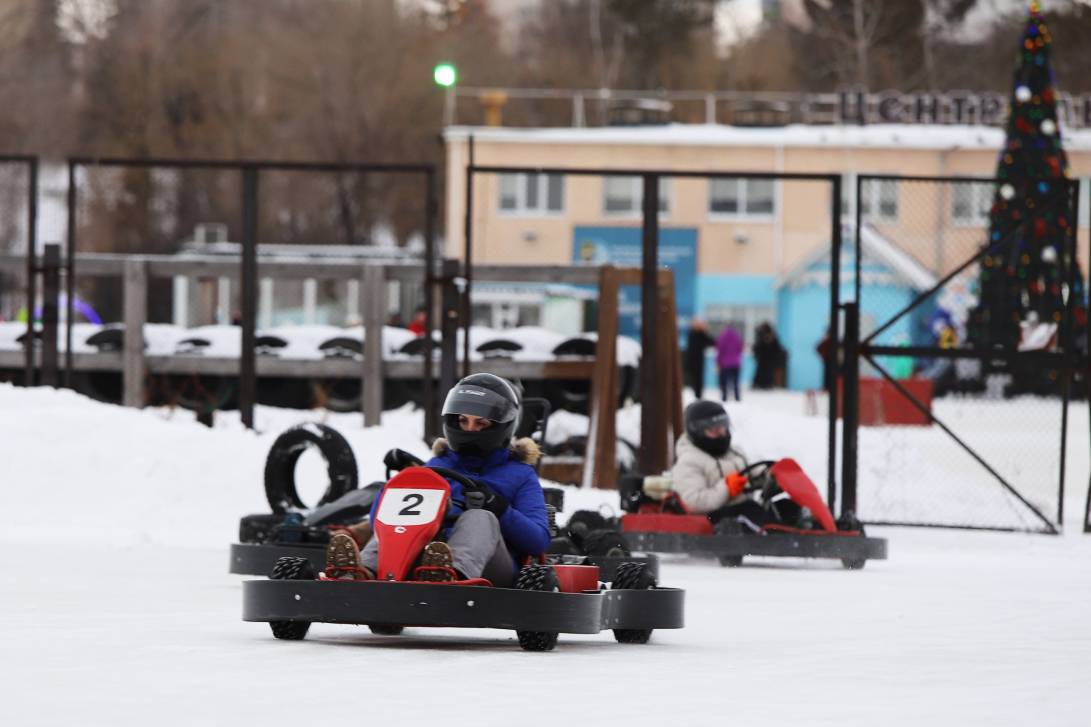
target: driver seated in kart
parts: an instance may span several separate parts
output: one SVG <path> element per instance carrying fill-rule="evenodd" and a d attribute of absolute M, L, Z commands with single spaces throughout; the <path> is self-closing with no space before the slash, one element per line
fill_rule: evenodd
<path fill-rule="evenodd" d="M 528 437 L 511 441 L 520 417 L 520 398 L 510 383 L 494 374 L 480 373 L 463 378 L 448 393 L 441 412 L 444 437 L 436 440 L 428 466 L 441 466 L 463 474 L 479 483 L 484 497 L 474 492 L 472 501 L 481 507 L 468 507 L 463 484 L 450 478 L 451 505 L 442 538 L 426 545 L 420 559 L 421 579 L 439 581 L 485 578 L 497 586 L 511 586 L 524 559 L 545 552 L 550 542 L 548 518 L 542 488 L 533 465 L 540 456 L 538 445 Z M 326 551 L 326 577 L 356 580 L 374 580 L 378 562 L 379 540 L 372 536 L 361 552 L 351 534 L 341 530 L 332 535 Z M 372 520 L 378 505 L 378 497 L 372 508 Z"/>
<path fill-rule="evenodd" d="M 699 400 L 687 405 L 684 414 L 685 433 L 678 439 L 676 446 L 676 461 L 671 472 L 671 488 L 689 513 L 706 515 L 714 524 L 723 520 L 748 522 L 752 529 L 757 529 L 775 519 L 754 497 L 754 493 L 746 492 L 747 478 L 740 473 L 747 467 L 747 461 L 739 450 L 732 448 L 731 427 L 728 415 L 723 405 L 715 401 Z"/>

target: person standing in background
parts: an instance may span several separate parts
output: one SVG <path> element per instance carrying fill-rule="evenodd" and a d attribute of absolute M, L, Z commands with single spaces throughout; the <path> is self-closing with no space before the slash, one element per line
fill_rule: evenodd
<path fill-rule="evenodd" d="M 752 348 L 755 359 L 756 367 L 753 383 L 754 389 L 770 389 L 777 385 L 778 371 L 784 367 L 786 360 L 786 353 L 770 323 L 765 322 L 759 326 L 756 333 L 756 340 Z"/>
<path fill-rule="evenodd" d="M 696 398 L 700 399 L 702 395 L 705 365 L 705 350 L 716 343 L 709 334 L 707 325 L 703 319 L 693 318 L 690 323 L 683 362 L 685 379 L 694 391 Z"/>
<path fill-rule="evenodd" d="M 736 401 L 741 401 L 739 385 L 739 376 L 744 345 L 742 337 L 737 330 L 728 324 L 718 337 L 716 343 L 721 399 L 727 401 L 729 383 L 733 390 Z"/>

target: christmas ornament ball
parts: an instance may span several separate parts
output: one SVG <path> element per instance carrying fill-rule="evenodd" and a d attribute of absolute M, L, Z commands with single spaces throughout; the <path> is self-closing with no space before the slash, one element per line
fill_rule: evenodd
<path fill-rule="evenodd" d="M 1054 263 L 1057 259 L 1057 252 L 1055 248 L 1051 246 L 1047 246 L 1042 249 L 1041 256 L 1044 263 Z"/>
<path fill-rule="evenodd" d="M 1012 185 L 1008 184 L 1003 184 L 1000 189 L 1000 194 L 1003 199 L 1009 200 L 1013 198 L 1015 191 Z"/>
<path fill-rule="evenodd" d="M 1056 131 L 1056 125 L 1054 121 L 1050 119 L 1046 119 L 1041 122 L 1040 127 L 1041 132 L 1046 135 L 1049 136 L 1053 135 Z"/>
<path fill-rule="evenodd" d="M 1017 101 L 1021 103 L 1025 103 L 1031 99 L 1032 93 L 1029 87 L 1021 85 L 1015 89 L 1015 96 Z"/>

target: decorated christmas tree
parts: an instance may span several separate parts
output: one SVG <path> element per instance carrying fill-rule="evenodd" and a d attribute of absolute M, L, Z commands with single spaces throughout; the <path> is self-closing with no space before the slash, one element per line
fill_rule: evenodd
<path fill-rule="evenodd" d="M 1064 325 L 1064 313 L 1071 267 L 1076 265 L 1075 248 L 1070 237 L 1076 222 L 1073 216 L 1074 184 L 1067 183 L 1069 171 L 1057 117 L 1056 88 L 1050 62 L 1051 38 L 1041 16 L 1038 2 L 1032 2 L 1016 65 L 1005 142 L 998 161 L 997 186 L 990 214 L 989 251 L 983 258 L 978 278 L 979 302 L 969 317 L 968 332 L 971 343 L 978 348 L 1055 348 Z M 1073 334 L 1078 341 L 1086 335 L 1087 314 L 1080 274 L 1073 289 Z"/>

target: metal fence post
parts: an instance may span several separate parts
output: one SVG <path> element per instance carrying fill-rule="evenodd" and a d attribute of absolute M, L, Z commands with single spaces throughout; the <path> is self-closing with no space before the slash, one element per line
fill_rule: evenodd
<path fill-rule="evenodd" d="M 38 191 L 38 159 L 34 158 L 29 161 L 27 239 L 27 257 L 26 261 L 27 283 L 27 324 L 24 363 L 25 367 L 24 386 L 33 386 L 35 375 L 34 316 L 37 293 L 36 287 L 37 273 L 36 266 Z"/>
<path fill-rule="evenodd" d="M 41 385 L 55 387 L 59 384 L 58 367 L 58 352 L 60 273 L 61 257 L 59 244 L 49 244 L 45 246 L 42 265 L 43 285 L 41 356 Z M 33 309 L 28 313 L 33 317 Z"/>
<path fill-rule="evenodd" d="M 659 174 L 647 173 L 642 176 L 643 186 L 642 268 L 641 281 L 641 337 L 642 353 L 640 367 L 642 408 L 641 413 L 641 436 L 640 459 L 641 470 L 648 474 L 658 474 L 668 466 L 665 430 L 667 412 L 659 410 L 662 398 L 658 393 L 663 384 L 656 353 L 659 342 L 657 332 L 658 287 L 659 197 L 658 190 Z"/>
<path fill-rule="evenodd" d="M 457 333 L 459 325 L 460 294 L 453 280 L 459 274 L 459 261 L 452 259 L 445 259 L 442 264 L 441 279 L 443 284 L 441 298 L 442 314 L 440 323 L 441 343 L 441 357 L 439 379 L 439 400 L 453 387 L 457 379 Z M 426 385 L 433 385 L 429 380 Z"/>
<path fill-rule="evenodd" d="M 857 507 L 856 497 L 857 485 L 859 398 L 859 314 L 858 303 L 854 301 L 843 304 L 845 315 L 844 353 L 843 438 L 841 512 L 855 511 Z"/>
<path fill-rule="evenodd" d="M 241 344 L 239 368 L 239 405 L 241 422 L 248 428 L 254 428 L 254 409 L 256 401 L 256 373 L 255 328 L 257 309 L 257 235 L 258 213 L 258 168 L 245 165 L 242 169 L 242 250 L 240 275 L 241 279 Z"/>
<path fill-rule="evenodd" d="M 147 316 L 147 263 L 141 258 L 127 258 L 124 262 L 123 285 L 124 328 L 123 349 L 123 406 L 140 408 L 144 406 L 144 384 L 146 369 L 144 355 L 144 326 Z"/>

